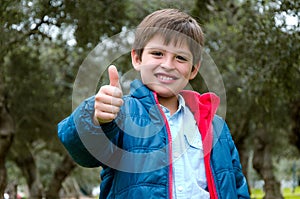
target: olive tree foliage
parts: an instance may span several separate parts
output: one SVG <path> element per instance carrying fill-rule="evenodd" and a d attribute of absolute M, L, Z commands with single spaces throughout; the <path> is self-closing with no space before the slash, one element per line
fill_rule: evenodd
<path fill-rule="evenodd" d="M 57 198 L 63 182 L 76 166 L 58 141 L 56 124 L 71 112 L 71 93 L 76 70 L 87 53 L 86 50 L 99 41 L 101 35 L 117 33 L 120 29 L 121 18 L 122 13 L 121 4 L 107 8 L 107 2 L 96 1 L 91 4 L 80 1 L 5 1 L 1 2 L 1 47 L 0 51 L 1 55 L 1 84 L 1 97 L 6 96 L 5 104 L 15 123 L 15 135 L 7 160 L 14 162 L 21 172 L 22 176 L 8 176 L 8 180 L 15 180 L 24 178 L 29 188 L 30 197 L 39 198 L 43 197 L 52 198 Z M 119 20 L 111 21 L 110 12 L 115 12 Z M 6 178 L 1 183 L 1 198 L 4 191 L 2 187 L 6 185 Z M 47 158 L 53 161 L 49 162 L 39 157 L 45 157 L 45 153 Z M 77 47 L 72 41 L 77 35 Z M 7 153 L 1 153 L 1 157 L 6 158 Z M 89 28 L 89 32 L 85 32 Z"/>
<path fill-rule="evenodd" d="M 57 0 L 41 1 L 33 0 L 7 1 L 1 0 L 1 47 L 0 51 L 1 59 L 0 65 L 1 73 L 1 100 L 5 95 L 5 106 L 12 119 L 11 125 L 16 126 L 11 128 L 11 133 L 9 145 L 1 155 L 1 160 L 6 160 L 6 165 L 9 165 L 8 184 L 20 184 L 25 182 L 29 189 L 30 197 L 39 198 L 43 197 L 50 198 L 58 198 L 59 190 L 64 186 L 63 182 L 71 173 L 74 169 L 81 172 L 73 172 L 82 179 L 81 169 L 75 169 L 76 165 L 70 158 L 57 139 L 56 124 L 71 112 L 72 98 L 72 89 L 78 68 L 86 56 L 99 42 L 118 33 L 126 26 L 130 28 L 135 27 L 137 21 L 153 10 L 164 7 L 171 7 L 172 3 L 167 1 L 160 4 L 156 1 L 142 1 L 138 3 L 131 1 L 109 1 L 105 0 L 99 1 L 74 1 Z M 81 180 L 82 183 L 88 184 L 98 179 L 98 174 L 94 174 L 93 177 L 84 177 L 90 181 Z M 5 178 L 1 179 L 0 197 L 2 197 L 6 182 Z M 123 62 L 129 67 L 130 60 L 125 58 Z M 185 6 L 182 2 L 178 0 L 178 8 Z M 0 161 L 2 167 L 5 172 L 4 162 Z M 1 128 L 4 123 L 1 119 Z M 192 1 L 188 1 L 190 6 Z"/>
<path fill-rule="evenodd" d="M 50 41 L 53 39 L 51 33 L 47 31 L 47 27 L 51 22 L 45 22 L 48 20 L 45 13 L 51 14 L 51 9 L 47 10 L 41 10 L 45 5 L 22 1 L 20 2 L 8 2 L 0 5 L 6 6 L 2 15 L 4 31 L 1 52 L 1 67 L 4 77 L 4 83 L 7 99 L 7 106 L 13 118 L 15 125 L 15 132 L 14 141 L 9 153 L 9 160 L 15 162 L 21 171 L 22 176 L 9 176 L 9 183 L 20 183 L 14 179 L 20 179 L 24 178 L 29 188 L 30 196 L 40 198 L 46 188 L 40 179 L 43 174 L 40 170 L 41 162 L 37 162 L 36 158 L 44 150 L 52 150 L 56 153 L 60 153 L 65 154 L 56 139 L 56 124 L 66 108 L 62 107 L 68 97 L 67 92 L 70 88 L 67 83 L 64 77 L 68 69 L 59 66 L 59 64 L 68 62 L 65 57 L 66 50 L 62 48 L 62 44 Z M 51 157 L 54 164 L 59 162 L 61 158 L 55 159 Z M 69 88 L 64 90 L 60 84 Z M 68 168 L 72 171 L 73 164 Z M 45 172 L 55 172 L 49 169 Z"/>
<path fill-rule="evenodd" d="M 207 38 L 207 44 L 211 54 L 222 74 L 227 93 L 227 119 L 232 131 L 233 137 L 239 149 L 243 165 L 247 167 L 249 151 L 254 151 L 253 166 L 265 183 L 264 188 L 266 193 L 265 198 L 282 198 L 280 191 L 280 185 L 274 174 L 274 164 L 269 164 L 281 157 L 297 157 L 296 146 L 299 149 L 299 103 L 300 64 L 299 49 L 300 28 L 299 26 L 300 4 L 295 1 L 284 0 L 283 1 L 208 1 L 209 6 L 203 6 L 204 1 L 198 1 L 194 14 L 200 16 L 200 11 L 209 13 L 203 21 Z M 291 26 L 286 20 L 286 16 L 292 16 L 299 20 Z"/>

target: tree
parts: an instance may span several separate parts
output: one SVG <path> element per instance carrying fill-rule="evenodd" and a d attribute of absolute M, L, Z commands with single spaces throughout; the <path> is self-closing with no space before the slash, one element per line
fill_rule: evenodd
<path fill-rule="evenodd" d="M 227 90 L 228 107 L 227 116 L 234 138 L 241 155 L 243 166 L 247 168 L 249 150 L 254 150 L 254 167 L 265 182 L 265 198 L 281 198 L 280 185 L 274 175 L 274 167 L 272 163 L 275 157 L 291 151 L 287 144 L 287 137 L 283 134 L 290 134 L 291 111 L 290 106 L 300 98 L 296 87 L 299 83 L 299 55 L 294 53 L 300 50 L 298 45 L 299 33 L 299 24 L 288 30 L 285 21 L 278 25 L 278 18 L 285 13 L 299 15 L 299 4 L 292 1 L 271 2 L 267 1 L 233 1 L 229 2 L 217 1 L 209 1 L 209 6 L 207 10 L 210 14 L 209 20 L 204 25 L 208 43 L 208 47 L 223 75 L 225 86 Z"/>
<path fill-rule="evenodd" d="M 30 189 L 30 196 L 40 198 L 45 194 L 52 196 L 57 195 L 63 181 L 75 167 L 74 163 L 68 156 L 58 141 L 56 134 L 56 124 L 71 111 L 71 94 L 73 81 L 76 74 L 76 70 L 87 53 L 82 49 L 89 49 L 100 40 L 101 35 L 109 32 L 107 28 L 111 28 L 110 34 L 120 31 L 121 19 L 115 24 L 111 24 L 114 18 L 106 16 L 114 9 L 118 18 L 123 19 L 120 7 L 123 3 L 115 2 L 118 7 L 111 7 L 107 10 L 105 1 L 95 1 L 93 5 L 76 1 L 44 1 L 40 2 L 23 0 L 21 1 L 3 2 L 1 6 L 3 18 L 3 35 L 1 43 L 1 69 L 5 78 L 3 84 L 7 92 L 6 101 L 12 115 L 12 119 L 16 121 L 16 135 L 10 152 L 9 160 L 14 161 L 20 168 Z M 69 169 L 53 168 L 47 171 L 54 175 L 45 182 L 41 172 L 41 163 L 38 158 L 45 151 L 52 151 L 53 165 L 61 165 L 56 160 L 68 165 Z M 77 39 L 78 48 L 66 44 L 70 36 L 67 31 L 76 28 L 75 35 Z M 87 22 L 96 35 L 92 37 L 86 33 L 85 26 Z M 1 196 L 3 196 L 3 190 L 6 184 L 1 179 Z M 77 12 L 79 8 L 92 10 L 92 12 Z M 53 158 L 57 153 L 66 158 Z M 5 150 L 1 157 L 4 161 L 7 150 Z M 105 19 L 110 19 L 107 21 L 100 20 L 94 16 Z M 85 18 L 89 13 L 91 18 Z M 55 187 L 51 185 L 58 183 Z"/>
<path fill-rule="evenodd" d="M 6 94 L 5 93 L 5 88 L 3 82 L 3 74 L 0 70 L 0 181 L 2 182 L 0 185 L 0 199 L 3 198 L 3 194 L 5 190 L 7 183 L 7 174 L 5 166 L 6 155 L 9 150 L 12 143 L 13 137 L 15 132 L 14 123 L 12 117 L 9 112 L 7 106 L 7 102 L 5 98 Z"/>

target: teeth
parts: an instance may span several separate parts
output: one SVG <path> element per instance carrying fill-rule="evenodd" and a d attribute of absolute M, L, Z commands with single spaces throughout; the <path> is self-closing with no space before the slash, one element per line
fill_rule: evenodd
<path fill-rule="evenodd" d="M 161 75 L 158 75 L 158 78 L 162 80 L 168 81 L 169 80 L 174 80 L 172 79 L 174 78 Z"/>

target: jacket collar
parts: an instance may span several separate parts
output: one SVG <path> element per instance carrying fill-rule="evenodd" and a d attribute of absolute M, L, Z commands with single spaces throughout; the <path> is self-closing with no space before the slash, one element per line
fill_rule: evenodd
<path fill-rule="evenodd" d="M 213 118 L 217 111 L 220 101 L 219 97 L 217 96 L 213 93 L 206 93 L 201 95 L 197 92 L 188 90 L 184 90 L 179 93 L 183 96 L 185 102 L 190 109 L 193 114 L 194 115 L 197 122 L 202 119 L 207 120 L 211 123 Z M 130 91 L 131 95 L 135 98 L 137 98 L 141 100 L 144 105 L 153 107 L 153 100 L 155 101 L 154 93 L 150 90 L 139 80 L 134 80 L 131 84 Z"/>
<path fill-rule="evenodd" d="M 155 112 L 155 114 L 158 114 L 157 116 L 161 115 L 159 113 L 159 109 L 153 107 L 159 106 L 157 105 L 155 101 L 155 93 L 153 92 L 140 81 L 141 80 L 135 79 L 131 84 L 130 91 L 130 95 L 133 97 L 138 99 L 143 105 L 146 109 L 147 110 L 151 110 Z"/>
<path fill-rule="evenodd" d="M 204 148 L 204 156 L 210 153 L 212 146 L 213 141 L 212 122 L 215 114 L 216 114 L 220 101 L 219 97 L 217 96 L 213 93 L 207 93 L 200 95 L 199 93 L 192 91 L 182 91 L 181 94 L 184 98 L 188 107 L 189 107 L 194 116 L 201 134 Z"/>
<path fill-rule="evenodd" d="M 151 92 L 140 80 L 137 79 L 133 81 L 130 86 L 130 92 L 133 97 L 140 99 L 140 98 L 144 98 L 149 96 Z"/>

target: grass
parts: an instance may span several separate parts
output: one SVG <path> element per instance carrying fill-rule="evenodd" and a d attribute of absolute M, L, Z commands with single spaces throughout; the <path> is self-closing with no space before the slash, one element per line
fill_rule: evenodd
<path fill-rule="evenodd" d="M 291 188 L 286 188 L 282 190 L 283 192 L 284 199 L 300 199 L 300 186 L 299 186 L 295 189 L 294 193 L 293 193 Z M 264 194 L 263 190 L 259 189 L 252 189 L 251 192 L 251 199 L 262 199 L 264 195 Z"/>

